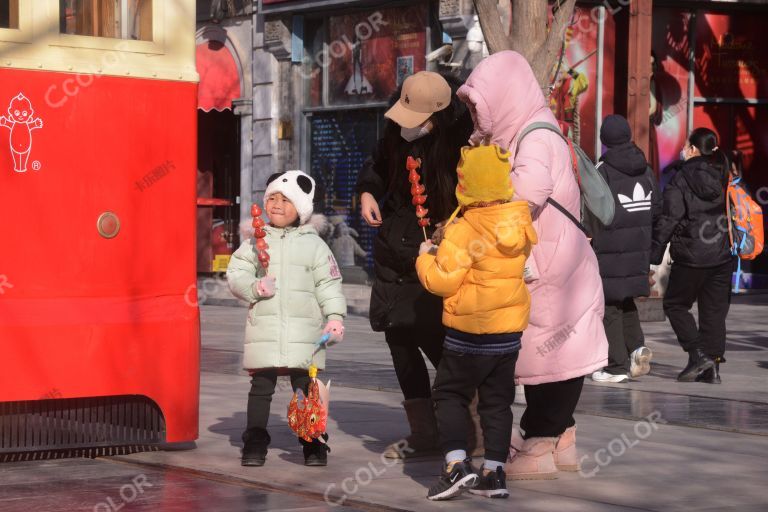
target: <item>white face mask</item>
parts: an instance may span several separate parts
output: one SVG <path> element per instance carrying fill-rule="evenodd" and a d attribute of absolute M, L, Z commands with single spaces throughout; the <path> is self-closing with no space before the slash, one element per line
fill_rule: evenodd
<path fill-rule="evenodd" d="M 407 128 L 401 127 L 401 137 L 408 142 L 411 142 L 427 135 L 432 131 L 433 125 L 431 120 L 427 120 L 427 121 L 418 126 L 411 128 Z"/>
<path fill-rule="evenodd" d="M 687 160 L 686 152 L 685 149 L 682 149 L 679 154 L 680 160 L 684 160 L 683 161 Z"/>

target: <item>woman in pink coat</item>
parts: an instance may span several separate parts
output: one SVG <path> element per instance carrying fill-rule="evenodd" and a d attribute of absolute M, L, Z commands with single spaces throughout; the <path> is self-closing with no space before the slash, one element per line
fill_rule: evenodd
<path fill-rule="evenodd" d="M 597 260 L 588 240 L 576 225 L 547 201 L 550 197 L 563 206 L 575 217 L 579 217 L 580 194 L 567 144 L 555 133 L 542 129 L 532 131 L 518 148 L 518 139 L 524 128 L 535 122 L 557 123 L 525 58 L 513 51 L 504 51 L 488 57 L 477 66 L 457 94 L 470 107 L 475 126 L 470 142 L 474 144 L 489 142 L 509 149 L 514 156 L 511 175 L 518 198 L 529 202 L 534 218 L 534 226 L 540 239 L 528 261 L 528 285 L 531 296 L 530 324 L 524 334 L 516 371 L 516 382 L 525 385 L 526 408 L 520 424 L 523 435 L 517 432 L 512 439 L 507 475 L 513 479 L 555 478 L 558 470 L 579 470 L 575 446 L 575 421 L 573 416 L 582 388 L 584 376 L 606 365 L 608 347 L 602 321 L 604 301 Z"/>

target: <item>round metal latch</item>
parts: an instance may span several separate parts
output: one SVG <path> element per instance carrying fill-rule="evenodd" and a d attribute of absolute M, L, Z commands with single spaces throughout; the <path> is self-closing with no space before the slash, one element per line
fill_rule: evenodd
<path fill-rule="evenodd" d="M 115 213 L 107 211 L 100 215 L 97 221 L 97 230 L 102 237 L 109 239 L 114 238 L 118 233 L 120 229 L 120 221 Z"/>

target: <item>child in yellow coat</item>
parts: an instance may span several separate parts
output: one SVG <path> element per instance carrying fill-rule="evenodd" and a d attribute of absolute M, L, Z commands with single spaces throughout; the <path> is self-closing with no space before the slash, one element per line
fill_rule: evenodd
<path fill-rule="evenodd" d="M 456 191 L 461 216 L 454 222 L 449 221 L 439 249 L 429 242 L 423 243 L 415 266 L 421 282 L 431 293 L 444 297 L 443 322 L 446 328 L 443 356 L 437 370 L 433 393 L 441 447 L 445 455 L 445 465 L 438 483 L 428 491 L 429 500 L 449 499 L 468 489 L 473 493 L 496 498 L 507 498 L 504 469 L 512 427 L 511 405 L 514 399 L 514 375 L 522 331 L 527 327 L 530 308 L 530 299 L 523 277 L 525 262 L 536 239 L 527 201 L 512 201 L 514 191 L 510 178 L 510 154 L 496 145 L 462 148 L 462 157 L 457 170 L 459 181 Z M 480 474 L 475 474 L 467 457 L 468 407 L 476 392 L 479 396 L 479 412 L 485 440 L 485 460 Z"/>

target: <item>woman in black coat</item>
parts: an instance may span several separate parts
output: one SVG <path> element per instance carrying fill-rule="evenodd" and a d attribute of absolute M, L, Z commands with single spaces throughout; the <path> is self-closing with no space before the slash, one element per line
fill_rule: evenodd
<path fill-rule="evenodd" d="M 729 164 L 724 152 L 718 148 L 717 135 L 709 129 L 699 128 L 692 132 L 683 151 L 685 162 L 664 190 L 662 215 L 654 227 L 652 257 L 651 263 L 661 264 L 666 244 L 670 242 L 670 254 L 673 261 L 667 290 L 663 302 L 664 310 L 683 349 L 688 353 L 689 361 L 678 377 L 679 381 L 697 381 L 720 383 L 719 363 L 724 361 L 726 331 L 725 322 L 729 308 L 733 261 L 729 246 L 726 212 L 726 192 Z M 694 302 L 698 302 L 699 322 L 698 328 L 690 310 Z"/>
<path fill-rule="evenodd" d="M 405 399 L 403 403 L 411 429 L 411 436 L 407 439 L 409 448 L 419 453 L 436 449 L 436 428 L 431 397 L 431 384 L 422 351 L 436 368 L 441 357 L 444 334 L 442 323 L 442 299 L 427 292 L 420 284 L 415 269 L 420 243 L 424 241 L 422 229 L 418 224 L 405 165 L 408 156 L 422 159 L 421 182 L 426 188 L 428 214 L 433 225 L 448 218 L 455 208 L 456 169 L 462 145 L 466 145 L 473 128 L 470 114 L 455 94 L 461 83 L 454 78 L 421 71 L 406 80 L 401 91 L 397 91 L 391 102 L 395 107 L 388 112 L 383 137 L 359 173 L 356 190 L 360 197 L 362 215 L 368 224 L 379 229 L 374 242 L 374 264 L 375 275 L 370 306 L 370 322 L 374 331 L 384 331 L 400 386 Z M 386 451 L 387 456 L 400 457 L 394 445 Z M 415 126 L 401 127 L 398 122 L 413 126 L 414 120 L 421 121 Z M 435 228 L 427 227 L 427 235 L 432 236 Z M 411 111 L 411 107 L 420 109 L 422 113 Z M 429 117 L 423 122 L 419 117 Z"/>

